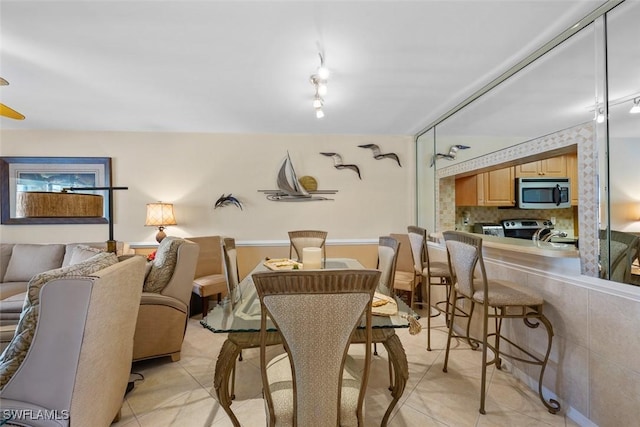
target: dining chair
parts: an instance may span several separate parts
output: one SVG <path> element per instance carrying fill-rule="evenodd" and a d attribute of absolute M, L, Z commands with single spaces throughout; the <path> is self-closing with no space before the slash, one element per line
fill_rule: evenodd
<path fill-rule="evenodd" d="M 398 241 L 394 238 L 390 236 L 379 236 L 377 269 L 381 271 L 380 279 L 376 291 L 387 296 L 394 296 L 393 289 L 395 278 L 399 247 Z M 388 360 L 390 383 L 393 383 L 393 369 L 391 360 Z M 374 351 L 373 355 L 378 355 L 376 342 L 373 346 Z"/>
<path fill-rule="evenodd" d="M 399 246 L 393 285 L 394 292 L 400 291 L 408 293 L 408 304 L 412 310 L 415 306 L 415 292 L 420 281 L 419 281 L 415 271 L 411 245 L 408 234 L 392 233 L 389 235 L 397 240 Z"/>
<path fill-rule="evenodd" d="M 220 236 L 202 236 L 200 237 L 189 237 L 189 240 L 199 245 L 200 249 L 193 283 L 193 288 L 192 293 L 196 297 L 192 299 L 191 315 L 195 315 L 197 311 L 194 306 L 201 305 L 203 318 L 208 314 L 210 298 L 215 295 L 218 303 L 222 300 L 222 295 L 227 293 L 228 286 L 227 279 L 224 273 L 223 268 L 222 242 Z"/>
<path fill-rule="evenodd" d="M 260 359 L 264 399 L 266 403 L 267 425 L 271 427 L 281 425 L 327 427 L 364 425 L 363 407 L 371 360 L 372 326 L 371 310 L 373 295 L 380 279 L 380 270 L 361 270 L 281 271 L 258 273 L 252 275 L 261 305 Z M 267 345 L 268 329 L 267 316 L 271 319 L 281 336 L 285 352 L 267 361 Z M 364 317 L 365 352 L 363 360 L 347 354 L 352 337 Z"/>
<path fill-rule="evenodd" d="M 514 283 L 506 280 L 488 279 L 482 255 L 482 238 L 465 233 L 454 231 L 444 231 L 443 235 L 446 243 L 448 262 L 451 270 L 455 272 L 456 281 L 452 291 L 454 302 L 459 294 L 471 303 L 467 318 L 466 337 L 454 333 L 455 310 L 452 303 L 450 311 L 451 320 L 449 328 L 443 368 L 443 372 L 447 372 L 452 337 L 463 338 L 477 342 L 482 348 L 481 394 L 479 413 L 485 414 L 487 366 L 494 364 L 497 369 L 501 369 L 502 361 L 501 357 L 507 357 L 524 363 L 539 366 L 538 392 L 540 399 L 550 413 L 555 414 L 560 410 L 560 403 L 553 399 L 545 400 L 542 391 L 544 374 L 552 345 L 553 329 L 551 324 L 543 313 L 544 299 L 534 291 L 521 289 Z M 537 328 L 541 324 L 545 327 L 547 335 L 547 348 L 543 358 L 535 355 L 501 333 L 504 319 L 523 319 L 525 325 L 530 328 Z M 478 340 L 470 336 L 469 331 L 470 320 L 476 304 L 481 304 L 483 308 L 482 317 L 482 338 Z M 501 349 L 501 341 L 506 342 L 509 349 L 508 353 Z M 494 319 L 494 330 L 489 332 L 489 319 Z M 493 352 L 492 360 L 488 360 L 488 349 Z M 489 338 L 493 338 L 492 344 Z"/>
<path fill-rule="evenodd" d="M 326 262 L 326 238 L 328 233 L 326 231 L 314 230 L 297 230 L 293 231 L 289 231 L 288 233 L 290 241 L 289 258 L 292 258 L 294 251 L 298 262 L 302 262 L 303 247 L 314 247 L 322 249 L 323 262 Z"/>
<path fill-rule="evenodd" d="M 445 313 L 445 322 L 448 327 L 449 323 L 449 310 L 452 279 L 447 262 L 434 262 L 429 260 L 429 253 L 426 241 L 427 235 L 426 229 L 416 226 L 409 226 L 407 227 L 414 263 L 415 273 L 420 278 L 420 282 L 422 286 L 422 295 L 426 297 L 426 306 L 429 311 L 427 318 L 427 350 L 431 352 L 431 318 L 437 316 L 441 313 Z M 445 286 L 446 299 L 432 303 L 432 286 Z M 433 315 L 430 307 L 434 307 L 437 310 Z"/>
<path fill-rule="evenodd" d="M 224 261 L 224 267 L 227 286 L 227 295 L 226 297 L 233 308 L 241 297 L 238 293 L 239 275 L 237 261 L 237 253 L 235 243 L 235 239 L 230 237 L 224 237 L 222 240 L 222 249 Z M 236 367 L 235 362 L 231 372 L 231 384 L 230 395 L 232 399 L 235 399 L 235 385 Z M 239 353 L 238 361 L 242 361 L 242 353 Z"/>
<path fill-rule="evenodd" d="M 222 248 L 223 252 L 225 273 L 227 285 L 227 294 L 233 308 L 240 298 L 241 300 L 241 295 L 238 295 L 239 273 L 238 274 L 237 252 L 234 238 L 228 237 L 224 237 L 222 243 Z"/>

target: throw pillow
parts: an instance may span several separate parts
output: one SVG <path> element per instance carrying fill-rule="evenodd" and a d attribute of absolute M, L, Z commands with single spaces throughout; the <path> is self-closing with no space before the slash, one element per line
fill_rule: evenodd
<path fill-rule="evenodd" d="M 69 265 L 73 265 L 85 261 L 90 258 L 97 254 L 105 251 L 101 249 L 92 247 L 85 245 L 78 245 L 73 248 L 71 255 L 70 262 L 69 260 Z"/>
<path fill-rule="evenodd" d="M 40 289 L 49 281 L 60 278 L 69 277 L 88 276 L 117 263 L 118 259 L 115 254 L 107 252 L 97 254 L 81 263 L 48 271 L 35 275 L 29 282 L 23 310 L 13 338 L 0 357 L 0 390 L 5 386 L 20 366 L 27 354 L 33 339 L 37 327 L 40 299 Z"/>
<path fill-rule="evenodd" d="M 169 282 L 173 274 L 177 261 L 177 254 L 179 246 L 186 240 L 172 236 L 168 236 L 162 240 L 156 252 L 156 256 L 152 263 L 151 269 L 144 282 L 143 291 L 148 292 L 160 293 Z"/>
<path fill-rule="evenodd" d="M 61 267 L 64 254 L 65 245 L 61 244 L 15 244 L 2 282 L 16 282 L 18 281 L 27 282 L 36 274 Z"/>

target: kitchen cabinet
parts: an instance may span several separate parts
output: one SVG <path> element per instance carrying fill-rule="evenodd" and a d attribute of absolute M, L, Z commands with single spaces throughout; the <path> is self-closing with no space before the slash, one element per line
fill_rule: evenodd
<path fill-rule="evenodd" d="M 566 160 L 567 175 L 570 179 L 571 205 L 576 207 L 578 204 L 578 176 L 577 157 L 577 153 L 573 153 L 565 156 Z"/>
<path fill-rule="evenodd" d="M 566 156 L 558 156 L 550 158 L 528 163 L 515 166 L 515 177 L 567 177 L 567 161 Z"/>
<path fill-rule="evenodd" d="M 478 175 L 469 176 L 455 179 L 455 206 L 478 206 Z"/>
<path fill-rule="evenodd" d="M 455 192 L 456 206 L 515 206 L 514 189 L 514 167 L 509 167 L 466 177 L 456 179 L 455 184 Z"/>
<path fill-rule="evenodd" d="M 515 198 L 514 194 L 515 188 L 515 182 L 514 167 L 510 167 L 487 172 L 482 174 L 484 200 L 482 206 L 515 206 Z"/>

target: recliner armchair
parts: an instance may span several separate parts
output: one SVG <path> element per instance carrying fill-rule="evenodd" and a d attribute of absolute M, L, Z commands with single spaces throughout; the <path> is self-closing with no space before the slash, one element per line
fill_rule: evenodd
<path fill-rule="evenodd" d="M 199 249 L 199 245 L 191 241 L 168 236 L 161 242 L 156 255 L 156 260 L 163 257 L 164 251 L 168 250 L 172 240 L 179 240 L 183 242 L 177 247 L 175 266 L 171 274 L 171 278 L 163 288 L 157 292 L 144 291 L 142 294 L 134 338 L 133 361 L 165 356 L 170 356 L 173 362 L 180 360 L 180 354 L 189 315 L 189 306 Z"/>

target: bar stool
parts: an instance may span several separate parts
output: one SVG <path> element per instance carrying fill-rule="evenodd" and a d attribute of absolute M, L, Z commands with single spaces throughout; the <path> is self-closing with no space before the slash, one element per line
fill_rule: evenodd
<path fill-rule="evenodd" d="M 503 280 L 488 280 L 482 256 L 482 238 L 456 231 L 445 231 L 443 235 L 446 243 L 448 260 L 451 271 L 455 273 L 455 285 L 452 290 L 454 302 L 459 294 L 469 300 L 471 305 L 467 322 L 467 336 L 454 335 L 453 329 L 455 310 L 451 308 L 451 320 L 449 328 L 443 371 L 447 373 L 447 367 L 451 341 L 451 337 L 463 338 L 477 342 L 482 348 L 482 362 L 480 413 L 485 415 L 486 379 L 487 366 L 493 364 L 500 370 L 502 356 L 525 363 L 540 366 L 540 374 L 538 382 L 538 393 L 541 400 L 550 413 L 555 414 L 560 410 L 560 403 L 553 399 L 545 400 L 542 391 L 543 378 L 552 345 L 553 327 L 543 313 L 544 299 L 530 290 L 519 290 L 514 283 Z M 548 342 L 544 358 L 536 356 L 501 334 L 502 319 L 521 318 L 529 328 L 537 328 L 541 323 L 547 330 Z M 469 324 L 476 303 L 483 306 L 483 318 L 482 341 L 469 337 Z M 521 352 L 522 356 L 500 352 L 500 340 L 506 342 Z M 488 329 L 489 319 L 495 319 L 495 332 L 489 333 Z M 486 359 L 489 347 L 495 355 L 490 361 Z M 477 266 L 481 277 L 473 277 Z M 490 336 L 494 338 L 493 345 L 489 341 Z"/>
<path fill-rule="evenodd" d="M 449 326 L 449 310 L 452 280 L 448 265 L 444 262 L 430 262 L 426 240 L 426 229 L 416 226 L 407 226 L 408 234 L 411 245 L 411 250 L 413 255 L 415 272 L 422 282 L 423 296 L 426 294 L 426 305 L 429 311 L 432 307 L 431 298 L 431 286 L 445 286 L 446 292 L 446 299 L 441 301 L 435 302 L 432 306 L 438 310 L 434 315 L 429 312 L 427 318 L 427 350 L 431 351 L 431 342 L 430 338 L 431 322 L 431 318 L 437 316 L 441 313 L 445 314 L 446 325 Z"/>

